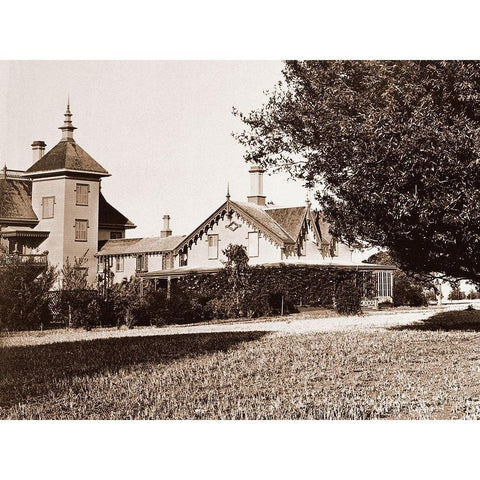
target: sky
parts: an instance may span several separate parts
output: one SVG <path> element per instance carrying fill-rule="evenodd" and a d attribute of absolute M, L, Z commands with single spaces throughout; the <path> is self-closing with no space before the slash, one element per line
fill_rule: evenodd
<path fill-rule="evenodd" d="M 170 214 L 173 234 L 189 234 L 224 201 L 228 181 L 232 198 L 244 202 L 249 191 L 248 167 L 243 158 L 244 149 L 230 134 L 243 128 L 241 121 L 232 115 L 232 106 L 244 112 L 257 108 L 266 100 L 265 91 L 272 88 L 281 78 L 282 63 L 278 61 L 0 61 L 0 108 L 7 114 L 0 117 L 0 164 L 12 169 L 27 169 L 32 163 L 31 143 L 35 140 L 45 140 L 48 150 L 59 142 L 68 95 L 70 99 L 73 125 L 78 128 L 73 135 L 77 143 L 110 172 L 111 176 L 102 180 L 102 192 L 111 203 L 138 226 L 126 235 L 130 237 L 157 236 L 162 228 L 163 214 Z M 302 185 L 276 173 L 271 176 L 265 175 L 264 189 L 267 199 L 282 205 L 303 205 L 307 194 Z"/>

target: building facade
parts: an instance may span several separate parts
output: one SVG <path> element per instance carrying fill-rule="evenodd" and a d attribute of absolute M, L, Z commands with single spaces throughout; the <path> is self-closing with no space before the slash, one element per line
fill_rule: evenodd
<path fill-rule="evenodd" d="M 64 123 L 60 128 L 62 135 L 61 141 L 46 153 L 44 141 L 33 141 L 33 165 L 24 172 L 8 170 L 5 166 L 0 181 L 0 199 L 2 207 L 0 211 L 0 241 L 8 255 L 16 255 L 27 263 L 41 259 L 61 270 L 68 258 L 73 265 L 75 258 L 85 257 L 86 261 L 82 268 L 88 269 L 88 280 L 91 285 L 97 282 L 97 260 L 95 255 L 102 243 L 111 238 L 124 238 L 126 230 L 136 226 L 107 202 L 101 192 L 101 179 L 111 175 L 75 142 L 73 133 L 76 128 L 72 124 L 70 108 L 67 104 Z"/>
<path fill-rule="evenodd" d="M 267 202 L 263 190 L 263 178 L 264 170 L 256 165 L 249 170 L 251 190 L 246 202 L 233 200 L 228 191 L 225 199 L 215 211 L 188 235 L 172 237 L 168 219 L 160 236 L 148 239 L 116 240 L 108 241 L 98 253 L 99 262 L 107 269 L 112 269 L 111 276 L 114 282 L 136 275 L 145 280 L 168 282 L 192 272 L 207 273 L 223 268 L 226 258 L 223 252 L 229 244 L 242 245 L 246 248 L 250 265 L 276 266 L 281 263 L 355 270 L 374 273 L 376 281 L 376 296 L 378 301 L 392 300 L 393 289 L 392 274 L 394 267 L 354 262 L 352 258 L 352 249 L 336 240 L 329 232 L 328 224 L 324 220 L 320 211 L 313 210 L 308 199 L 304 206 L 284 207 Z M 122 271 L 117 271 L 117 266 L 121 267 Z"/>

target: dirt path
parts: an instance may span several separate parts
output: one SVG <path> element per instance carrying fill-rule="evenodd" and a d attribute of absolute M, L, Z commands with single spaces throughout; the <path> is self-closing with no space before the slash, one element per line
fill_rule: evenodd
<path fill-rule="evenodd" d="M 0 337 L 0 346 L 15 346 L 38 345 L 54 343 L 121 337 L 154 336 L 201 333 L 261 331 L 282 334 L 298 334 L 316 332 L 355 330 L 376 330 L 401 325 L 406 325 L 421 321 L 438 312 L 466 308 L 466 305 L 447 305 L 443 307 L 432 307 L 414 310 L 412 309 L 385 311 L 371 311 L 361 316 L 339 317 L 320 317 L 313 312 L 296 314 L 288 317 L 279 317 L 253 321 L 233 321 L 221 323 L 212 323 L 196 325 L 157 327 L 139 327 L 130 330 L 126 329 L 106 328 L 89 331 L 81 330 L 58 330 L 23 332 L 14 333 Z"/>

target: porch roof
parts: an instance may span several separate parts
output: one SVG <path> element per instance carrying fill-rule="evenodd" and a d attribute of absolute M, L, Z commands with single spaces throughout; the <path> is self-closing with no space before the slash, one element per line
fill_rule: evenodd
<path fill-rule="evenodd" d="M 50 232 L 46 231 L 35 230 L 31 228 L 27 227 L 8 227 L 0 231 L 0 236 L 4 238 L 42 238 L 44 239 L 48 237 Z"/>
<path fill-rule="evenodd" d="M 257 266 L 270 267 L 275 267 L 292 265 L 297 266 L 306 266 L 322 268 L 336 268 L 346 270 L 369 271 L 392 271 L 396 270 L 396 266 L 362 263 L 347 262 L 341 263 L 333 263 L 335 262 L 317 264 L 302 262 L 277 262 L 273 263 L 263 264 Z M 142 278 L 149 279 L 159 279 L 178 278 L 194 273 L 199 274 L 207 274 L 219 272 L 223 267 L 190 267 L 186 266 L 176 268 L 142 273 L 137 275 Z"/>

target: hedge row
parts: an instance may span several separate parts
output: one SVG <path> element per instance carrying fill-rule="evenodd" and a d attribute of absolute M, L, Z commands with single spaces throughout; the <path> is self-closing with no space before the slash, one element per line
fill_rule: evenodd
<path fill-rule="evenodd" d="M 144 295 L 140 296 L 140 283 L 138 279 L 119 285 L 115 285 L 102 296 L 97 290 L 79 287 L 49 293 L 55 278 L 54 272 L 49 270 L 34 280 L 25 276 L 25 269 L 11 269 L 9 275 L 0 278 L 0 329 L 14 330 L 47 328 L 51 324 L 74 328 L 81 327 L 88 329 L 99 326 L 111 326 L 158 325 L 174 323 L 188 323 L 220 318 L 256 317 L 284 313 L 294 313 L 298 305 L 334 307 L 342 314 L 355 314 L 359 312 L 362 290 L 371 286 L 370 276 L 359 272 L 309 266 L 293 266 L 284 265 L 276 267 L 249 267 L 241 269 L 225 268 L 214 274 L 204 275 L 191 274 L 173 283 L 168 297 L 165 289 L 154 291 L 151 283 L 144 288 Z"/>
<path fill-rule="evenodd" d="M 149 291 L 146 295 L 147 310 L 151 313 L 154 324 L 192 322 L 216 318 L 255 317 L 275 314 L 295 312 L 298 305 L 305 305 L 335 308 L 342 314 L 357 314 L 360 310 L 360 303 L 365 289 L 370 292 L 373 285 L 371 275 L 349 270 L 340 270 L 333 268 L 321 268 L 310 266 L 281 265 L 277 267 L 266 267 L 260 266 L 250 267 L 238 272 L 225 268 L 214 274 L 191 274 L 180 279 L 172 284 L 170 298 L 167 298 L 165 290 Z"/>

